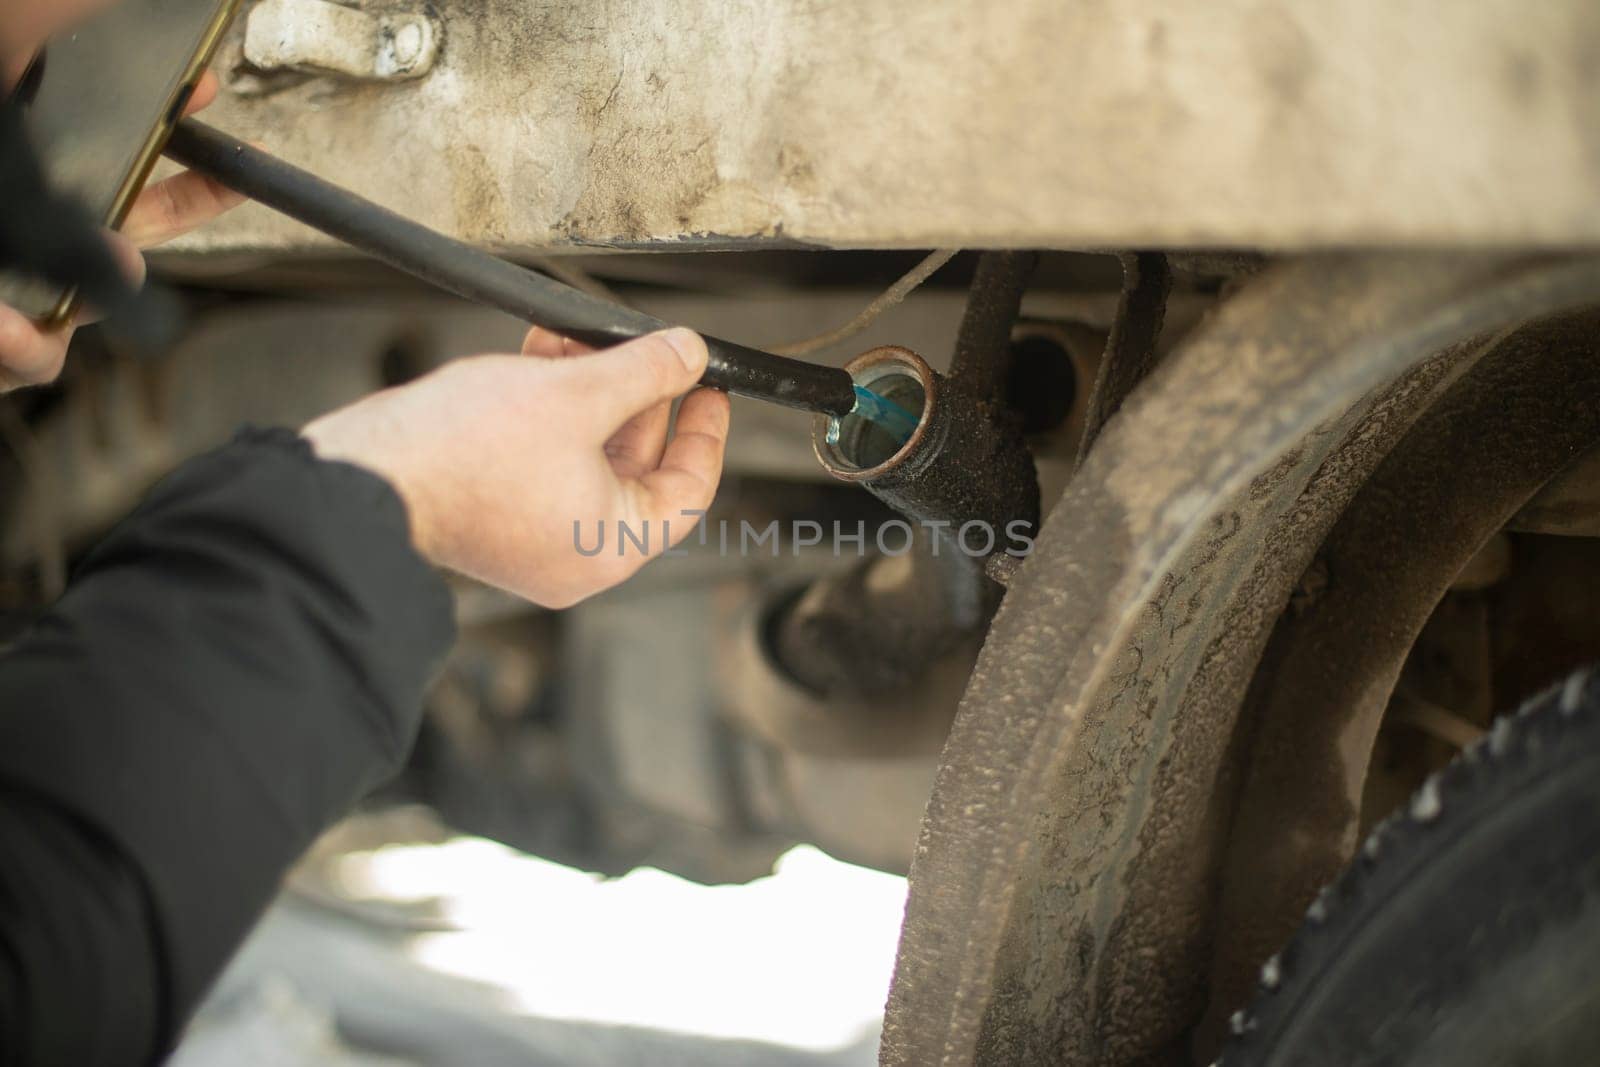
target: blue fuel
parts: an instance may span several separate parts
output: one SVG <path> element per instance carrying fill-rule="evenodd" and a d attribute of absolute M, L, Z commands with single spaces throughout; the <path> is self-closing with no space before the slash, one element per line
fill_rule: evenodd
<path fill-rule="evenodd" d="M 920 419 L 900 405 L 858 385 L 854 387 L 856 401 L 851 413 L 876 424 L 891 435 L 898 445 L 903 445 L 912 436 Z M 840 432 L 840 419 L 836 417 L 829 421 L 826 439 L 829 444 L 838 444 Z"/>

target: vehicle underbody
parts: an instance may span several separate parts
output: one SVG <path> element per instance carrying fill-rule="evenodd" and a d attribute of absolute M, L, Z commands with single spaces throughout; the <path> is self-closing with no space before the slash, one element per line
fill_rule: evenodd
<path fill-rule="evenodd" d="M 424 222 L 653 315 L 766 349 L 805 342 L 853 319 L 935 249 L 964 249 L 860 331 L 805 356 L 836 365 L 891 347 L 916 353 L 958 423 L 921 466 L 848 483 L 829 475 L 822 426 L 804 413 L 736 400 L 725 483 L 705 524 L 714 534 L 608 596 L 553 614 L 458 580 L 461 640 L 435 691 L 413 764 L 387 797 L 431 803 L 453 824 L 574 865 L 617 874 L 646 863 L 712 882 L 751 878 L 796 840 L 912 879 L 882 1048 L 885 1065 L 1209 1063 L 1276 953 L 1375 827 L 1519 705 L 1600 656 L 1600 210 L 1600 9 L 1581 2 L 1458 5 L 1046 2 L 521 4 L 357 5 L 431 20 L 441 43 L 431 70 L 394 81 L 251 63 L 240 22 L 218 61 L 225 90 L 209 121 Z M 1 533 L 8 614 L 19 617 L 60 590 L 71 562 L 164 471 L 248 422 L 292 424 L 465 354 L 517 349 L 522 323 L 436 295 L 252 205 L 155 259 L 194 311 L 183 342 L 155 361 L 84 334 L 59 389 L 16 397 L 3 416 L 15 487 Z M 883 550 L 883 529 L 901 520 L 1029 519 L 1043 516 L 1025 560 Z M 844 551 L 819 533 L 864 530 Z M 847 453 L 843 473 L 878 461 Z"/>

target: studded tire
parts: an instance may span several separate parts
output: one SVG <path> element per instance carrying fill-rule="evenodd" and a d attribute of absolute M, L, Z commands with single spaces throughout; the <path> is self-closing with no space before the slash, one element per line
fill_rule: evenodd
<path fill-rule="evenodd" d="M 1425 784 L 1409 804 L 1374 830 L 1344 874 L 1311 905 L 1303 925 L 1285 949 L 1264 966 L 1256 1001 L 1233 1018 L 1220 1062 L 1227 1067 L 1489 1067 L 1550 1067 L 1600 1063 L 1600 671 L 1582 671 L 1498 722 L 1489 735 Z"/>

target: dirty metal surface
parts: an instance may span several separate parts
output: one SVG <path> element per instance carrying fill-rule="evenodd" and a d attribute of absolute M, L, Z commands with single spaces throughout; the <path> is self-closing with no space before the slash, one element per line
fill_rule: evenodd
<path fill-rule="evenodd" d="M 1034 252 L 990 251 L 980 255 L 951 361 L 949 376 L 956 388 L 981 401 L 1001 401 L 1007 394 L 1013 359 L 1010 351 L 1013 333 L 1028 285 L 1038 265 L 1039 256 Z"/>
<path fill-rule="evenodd" d="M 1169 356 L 1114 417 L 1048 519 L 1038 547 L 1002 606 L 952 730 L 912 867 L 911 893 L 882 1048 L 885 1065 L 1128 1064 L 1169 1060 L 1201 1011 L 1215 868 L 1231 803 L 1230 742 L 1248 678 L 1295 581 L 1351 494 L 1416 416 L 1455 376 L 1451 351 L 1513 322 L 1590 301 L 1600 292 L 1600 264 L 1590 261 L 1421 255 L 1336 255 L 1292 261 L 1260 273 Z"/>
<path fill-rule="evenodd" d="M 425 77 L 391 86 L 257 73 L 243 66 L 237 37 L 219 56 L 226 89 L 210 120 L 383 204 L 468 241 L 515 250 L 605 244 L 784 242 L 849 247 L 1294 247 L 1383 243 L 1569 245 L 1600 240 L 1594 190 L 1600 181 L 1600 11 L 1590 0 L 1429 4 L 1154 0 L 1134 6 L 1087 0 L 892 0 L 864 5 L 788 0 L 679 4 L 656 0 L 436 0 L 442 38 L 436 65 Z M 298 226 L 251 206 L 180 241 L 178 251 L 298 250 L 326 245 Z M 371 10 L 421 10 L 423 3 L 366 1 Z"/>
<path fill-rule="evenodd" d="M 1079 456 L 1086 455 L 1105 423 L 1156 364 L 1168 297 L 1172 286 L 1172 273 L 1164 254 L 1157 252 L 1120 254 L 1124 280 L 1117 317 L 1107 341 L 1106 353 L 1093 386 Z"/>
<path fill-rule="evenodd" d="M 845 365 L 857 383 L 871 389 L 875 372 L 913 378 L 921 385 L 921 408 L 916 429 L 898 450 L 869 466 L 857 465 L 853 445 L 863 436 L 848 418 L 839 443 L 829 441 L 831 418 L 820 414 L 812 417 L 812 448 L 819 462 L 834 478 L 859 484 L 900 513 L 941 535 L 948 551 L 960 551 L 974 558 L 1013 552 L 1037 530 L 1040 513 L 1039 479 L 1017 420 L 995 402 L 963 392 L 957 379 L 938 374 L 918 355 L 900 346 L 886 346 L 867 351 Z"/>
<path fill-rule="evenodd" d="M 1278 621 L 1244 714 L 1257 723 L 1230 837 L 1217 928 L 1211 1030 L 1247 999 L 1260 964 L 1286 942 L 1321 886 L 1331 881 L 1352 855 L 1362 820 L 1362 795 L 1376 734 L 1413 644 L 1458 574 L 1553 474 L 1600 438 L 1600 317 L 1590 310 L 1531 325 L 1466 350 L 1452 360 L 1461 377 L 1392 450 L 1350 504 L 1317 554 L 1315 571 L 1324 578 Z"/>
<path fill-rule="evenodd" d="M 1518 512 L 1507 525 L 1514 531 L 1565 536 L 1600 537 L 1600 449 L 1594 449 L 1574 459 Z"/>

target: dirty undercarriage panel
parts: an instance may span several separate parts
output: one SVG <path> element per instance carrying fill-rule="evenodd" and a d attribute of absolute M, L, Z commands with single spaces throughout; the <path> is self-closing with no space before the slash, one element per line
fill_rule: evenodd
<path fill-rule="evenodd" d="M 1293 246 L 1360 243 L 1563 244 L 1600 238 L 1591 195 L 1600 173 L 1600 9 L 1585 0 L 1398 5 L 1383 0 L 1111 4 L 1081 0 L 892 0 L 871 4 L 521 0 L 443 0 L 428 6 L 442 33 L 436 64 L 423 76 L 393 83 L 253 69 L 243 58 L 241 24 L 218 58 L 226 90 L 212 113 L 216 123 L 442 229 L 486 245 L 525 249 L 591 244 L 792 242 L 837 246 Z M 321 239 L 254 206 L 181 242 L 186 252 L 321 247 Z M 374 11 L 424 11 L 424 5 L 363 0 Z"/>

